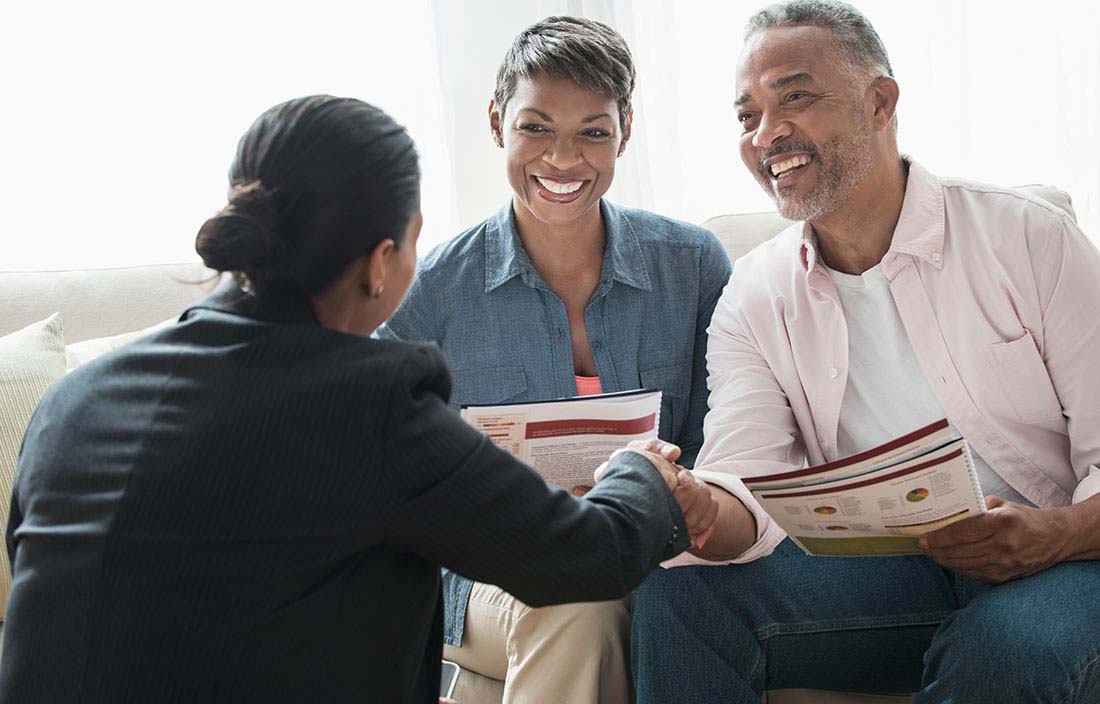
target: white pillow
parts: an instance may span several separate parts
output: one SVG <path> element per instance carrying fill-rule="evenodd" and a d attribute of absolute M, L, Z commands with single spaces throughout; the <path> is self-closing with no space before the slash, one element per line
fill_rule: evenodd
<path fill-rule="evenodd" d="M 46 319 L 0 338 L 0 530 L 6 531 L 8 519 L 12 486 L 18 455 L 25 430 L 33 412 L 49 385 L 65 374 L 65 348 L 60 314 L 55 314 Z M 0 551 L 0 619 L 6 608 L 11 582 L 7 551 L 5 545 Z"/>
<path fill-rule="evenodd" d="M 69 344 L 65 349 L 67 370 L 71 371 L 103 355 L 118 349 L 136 340 L 174 324 L 179 318 L 174 317 L 144 329 L 106 337 L 92 339 Z"/>

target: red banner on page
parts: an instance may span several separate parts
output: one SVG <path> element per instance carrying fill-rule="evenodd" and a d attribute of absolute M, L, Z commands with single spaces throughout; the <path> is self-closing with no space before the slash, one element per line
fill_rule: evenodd
<path fill-rule="evenodd" d="M 622 420 L 570 419 L 527 423 L 525 439 L 537 439 L 575 435 L 636 435 L 652 430 L 656 423 L 656 413 L 641 418 Z"/>

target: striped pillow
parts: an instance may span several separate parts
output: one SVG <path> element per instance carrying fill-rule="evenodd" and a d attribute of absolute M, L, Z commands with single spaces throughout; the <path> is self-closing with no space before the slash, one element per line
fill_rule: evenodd
<path fill-rule="evenodd" d="M 66 368 L 65 346 L 60 315 L 55 314 L 46 319 L 0 338 L 0 530 L 6 530 L 8 518 L 12 486 L 18 455 L 26 427 L 37 404 L 51 383 L 65 374 Z M 0 615 L 6 608 L 11 582 L 6 546 L 0 550 Z"/>

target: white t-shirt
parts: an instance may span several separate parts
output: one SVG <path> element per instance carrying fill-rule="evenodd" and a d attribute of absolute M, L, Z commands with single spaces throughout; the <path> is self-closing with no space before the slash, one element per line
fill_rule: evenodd
<path fill-rule="evenodd" d="M 933 393 L 920 367 L 890 291 L 888 280 L 878 265 L 858 276 L 828 270 L 836 286 L 848 327 L 849 373 L 839 417 L 838 436 L 838 457 L 845 457 L 871 448 L 945 417 L 943 408 Z M 970 448 L 983 493 L 1029 505 L 1033 505 L 1001 479 L 983 459 Z"/>

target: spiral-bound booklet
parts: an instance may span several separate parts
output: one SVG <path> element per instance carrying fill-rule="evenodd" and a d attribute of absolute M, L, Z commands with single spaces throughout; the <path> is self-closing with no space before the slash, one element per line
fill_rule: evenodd
<path fill-rule="evenodd" d="M 744 478 L 743 482 L 764 509 L 807 554 L 827 556 L 868 556 L 918 554 L 917 537 L 985 511 L 984 499 L 967 442 L 944 419 L 869 450 L 828 464 L 773 475 Z"/>

